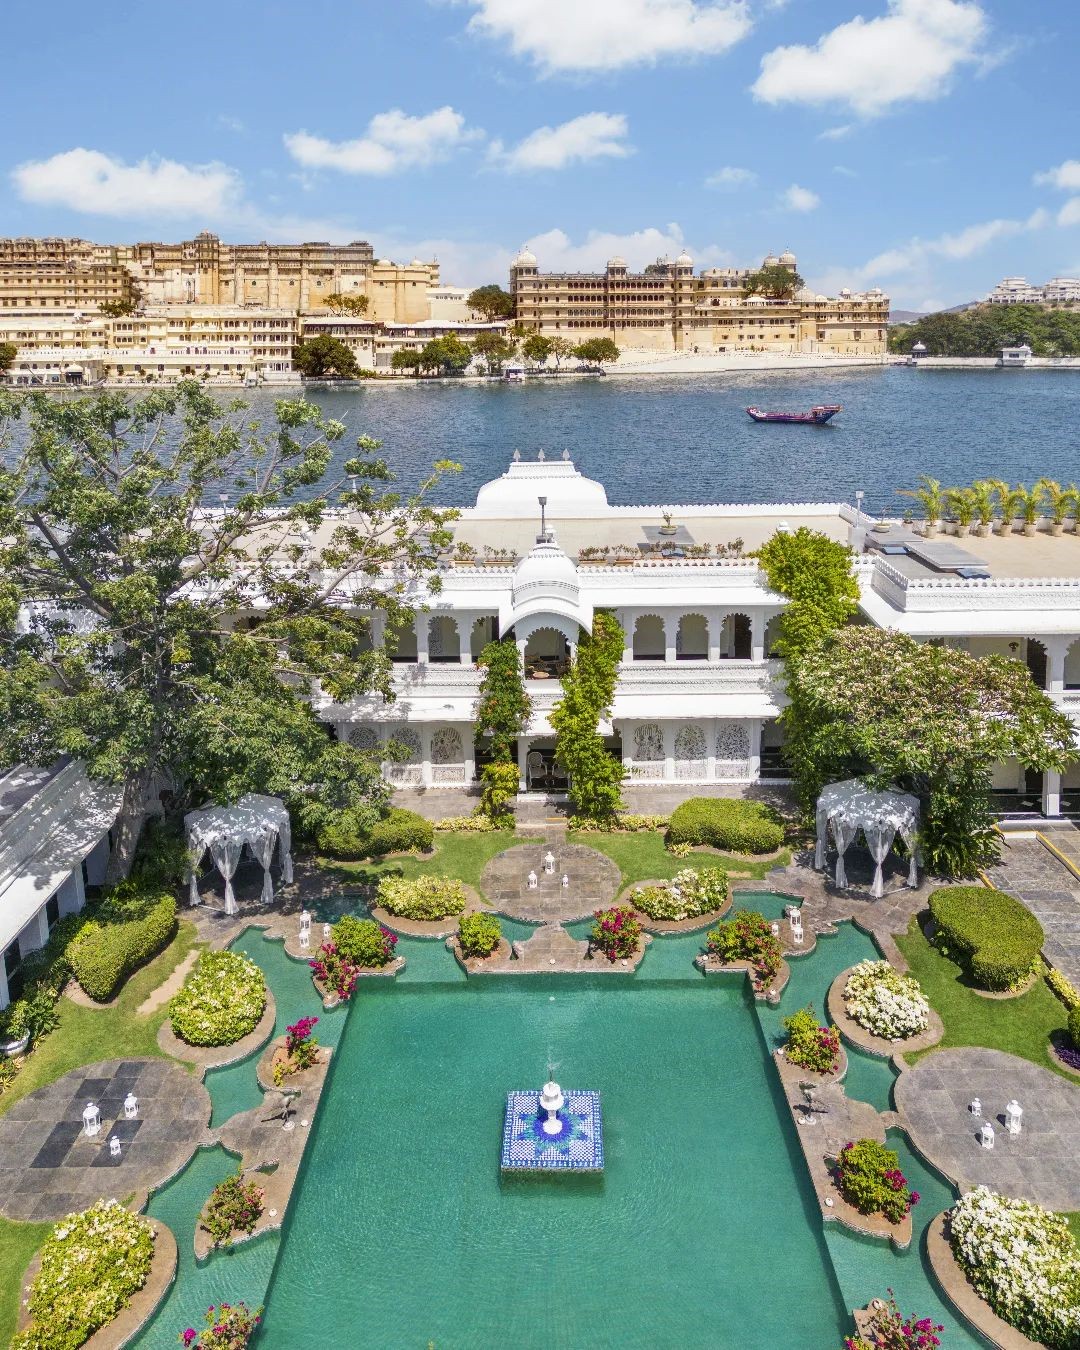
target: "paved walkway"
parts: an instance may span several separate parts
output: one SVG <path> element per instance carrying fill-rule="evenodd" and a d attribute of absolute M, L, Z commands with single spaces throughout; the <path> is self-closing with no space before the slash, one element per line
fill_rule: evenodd
<path fill-rule="evenodd" d="M 121 1200 L 132 1194 L 141 1195 L 175 1174 L 206 1139 L 211 1107 L 209 1094 L 198 1078 L 163 1059 L 111 1060 L 77 1069 L 15 1103 L 0 1120 L 0 1211 L 9 1219 L 51 1221 L 87 1207 L 107 1193 Z M 91 1100 L 101 1112 L 101 1133 L 90 1139 L 83 1134 L 82 1111 Z M 138 1097 L 138 1114 L 132 1121 L 124 1118 L 123 1102 L 130 1091 Z M 122 1141 L 120 1158 L 110 1155 L 109 1138 L 114 1135 Z"/>
<path fill-rule="evenodd" d="M 1080 985 L 1080 880 L 1037 839 L 1011 838 L 1006 834 L 1000 863 L 989 870 L 987 874 L 994 885 L 1022 900 L 1040 920 L 1047 936 L 1043 949 L 1047 959 L 1075 985 Z M 1080 840 L 1080 834 L 1070 825 L 1046 835 L 1063 852 L 1075 851 Z"/>
<path fill-rule="evenodd" d="M 604 854 L 585 846 L 567 844 L 560 832 L 552 830 L 542 842 L 515 846 L 495 856 L 484 867 L 480 888 L 493 908 L 513 919 L 550 923 L 568 921 L 589 917 L 597 909 L 613 901 L 620 888 L 621 874 L 615 863 Z M 549 850 L 555 857 L 554 871 L 549 874 L 544 872 L 543 857 Z M 530 890 L 527 881 L 530 870 L 537 874 L 537 886 Z M 568 875 L 569 885 L 564 888 L 561 883 L 562 874 Z"/>
<path fill-rule="evenodd" d="M 1056 1211 L 1080 1210 L 1080 1091 L 1051 1071 L 1001 1051 L 971 1047 L 934 1051 L 898 1077 L 894 1089 L 895 1102 L 919 1151 L 965 1190 L 981 1183 L 1010 1196 L 1027 1198 Z M 1021 1135 L 1011 1137 L 1004 1128 L 1004 1107 L 1009 1100 L 1017 1099 L 1023 1111 Z M 995 1129 L 995 1147 L 988 1151 L 978 1143 L 979 1126 L 988 1121 Z M 976 1096 L 982 1103 L 982 1120 L 975 1119 L 967 1108 Z"/>

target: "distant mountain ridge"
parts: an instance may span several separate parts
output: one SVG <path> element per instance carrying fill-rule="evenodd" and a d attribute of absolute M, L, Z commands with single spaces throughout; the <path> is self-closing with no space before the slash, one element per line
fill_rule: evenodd
<path fill-rule="evenodd" d="M 889 324 L 903 324 L 915 322 L 926 317 L 931 313 L 960 313 L 984 303 L 983 301 L 971 301 L 939 311 L 915 311 L 899 309 L 890 309 Z"/>

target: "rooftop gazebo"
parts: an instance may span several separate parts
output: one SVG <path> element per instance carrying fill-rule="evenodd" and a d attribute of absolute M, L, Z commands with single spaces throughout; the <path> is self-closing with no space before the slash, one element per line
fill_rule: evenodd
<path fill-rule="evenodd" d="M 276 845 L 280 844 L 281 879 L 288 885 L 293 879 L 291 852 L 291 825 L 288 811 L 279 798 L 257 794 L 247 794 L 232 806 L 212 806 L 190 812 L 184 817 L 190 867 L 189 900 L 192 906 L 201 903 L 197 882 L 197 871 L 208 849 L 215 866 L 225 880 L 225 911 L 229 916 L 238 912 L 231 882 L 245 845 L 264 869 L 261 899 L 264 904 L 272 901 L 274 892 L 270 870 Z"/>
<path fill-rule="evenodd" d="M 846 888 L 848 883 L 845 865 L 845 853 L 861 831 L 875 864 L 871 893 L 876 899 L 884 894 L 882 866 L 898 833 L 908 849 L 910 860 L 907 886 L 918 886 L 917 834 L 919 819 L 919 803 L 914 795 L 891 790 L 881 791 L 871 789 L 859 780 L 853 779 L 830 784 L 821 791 L 816 808 L 816 838 L 815 867 L 825 871 L 830 831 L 837 851 L 835 882 L 838 887 Z"/>

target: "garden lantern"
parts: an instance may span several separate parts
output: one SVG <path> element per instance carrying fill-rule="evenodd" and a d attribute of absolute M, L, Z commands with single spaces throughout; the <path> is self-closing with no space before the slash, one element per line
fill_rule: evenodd
<path fill-rule="evenodd" d="M 329 942 L 331 937 L 331 925 L 327 922 L 323 924 L 322 930 L 322 934 L 324 942 Z"/>
<path fill-rule="evenodd" d="M 530 870 L 527 876 L 527 885 L 528 889 L 533 889 L 537 888 L 538 882 L 538 878 L 536 873 L 534 870 Z"/>
<path fill-rule="evenodd" d="M 568 874 L 564 873 L 561 879 L 561 885 L 564 889 L 569 887 L 569 879 Z"/>
<path fill-rule="evenodd" d="M 550 849 L 544 854 L 543 861 L 544 873 L 550 875 L 554 873 L 556 859 Z"/>
<path fill-rule="evenodd" d="M 301 927 L 299 934 L 299 946 L 301 950 L 308 950 L 310 947 L 310 928 Z"/>
<path fill-rule="evenodd" d="M 82 1114 L 84 1134 L 88 1137 L 95 1137 L 100 1131 L 101 1127 L 100 1112 L 97 1106 L 92 1102 L 88 1102 Z"/>
<path fill-rule="evenodd" d="M 109 1138 L 109 1144 L 110 1156 L 118 1158 L 121 1154 L 121 1144 L 120 1139 L 114 1135 Z"/>
<path fill-rule="evenodd" d="M 971 1102 L 969 1106 L 969 1110 L 973 1117 L 978 1118 L 982 1116 L 982 1107 L 981 1100 L 976 1096 Z"/>
<path fill-rule="evenodd" d="M 129 1092 L 124 1101 L 124 1108 L 125 1118 L 129 1119 L 133 1119 L 137 1116 L 138 1110 L 138 1100 L 133 1092 Z"/>
<path fill-rule="evenodd" d="M 979 1133 L 979 1142 L 984 1149 L 991 1150 L 994 1148 L 995 1138 L 995 1133 L 993 1127 L 989 1122 L 985 1122 L 982 1126 Z"/>
<path fill-rule="evenodd" d="M 771 925 L 771 930 L 774 937 L 778 937 L 780 930 L 779 923 L 774 921 Z"/>
<path fill-rule="evenodd" d="M 1018 1135 L 1021 1131 L 1021 1119 L 1023 1112 L 1017 1100 L 1012 1099 L 1005 1106 L 1006 1128 L 1011 1135 Z"/>
<path fill-rule="evenodd" d="M 797 945 L 802 945 L 804 937 L 801 915 L 798 910 L 794 910 L 790 915 L 789 920 L 793 942 Z"/>

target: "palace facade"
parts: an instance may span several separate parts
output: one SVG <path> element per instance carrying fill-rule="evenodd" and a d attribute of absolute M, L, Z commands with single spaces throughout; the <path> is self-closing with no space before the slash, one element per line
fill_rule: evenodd
<path fill-rule="evenodd" d="M 515 259 L 510 268 L 510 287 L 518 323 L 548 336 L 562 336 L 576 343 L 595 337 L 611 337 L 620 348 L 656 351 L 812 353 L 843 356 L 884 356 L 890 300 L 878 289 L 856 293 L 846 290 L 831 298 L 801 287 L 791 299 L 770 299 L 747 291 L 751 269 L 712 268 L 695 275 L 692 257 L 684 252 L 672 262 L 662 258 L 639 273 L 630 271 L 623 257 L 611 258 L 602 273 L 541 273 L 535 255 L 525 249 Z M 798 270 L 795 254 L 768 255 L 761 266 Z"/>

